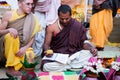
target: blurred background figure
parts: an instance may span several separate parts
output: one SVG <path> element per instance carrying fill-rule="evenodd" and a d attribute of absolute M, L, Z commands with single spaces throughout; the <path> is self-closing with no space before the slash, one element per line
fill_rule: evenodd
<path fill-rule="evenodd" d="M 61 0 L 61 4 L 66 4 L 70 6 L 72 10 L 72 17 L 77 19 L 78 21 L 83 22 L 84 21 L 85 13 L 85 0 Z"/>
<path fill-rule="evenodd" d="M 108 42 L 108 38 L 113 28 L 113 16 L 114 18 L 117 12 L 118 6 L 118 0 L 94 0 L 93 5 L 92 11 L 92 15 L 90 19 L 90 34 L 92 37 L 91 42 L 95 45 L 98 50 L 104 50 L 104 48 L 107 42 Z"/>
<path fill-rule="evenodd" d="M 18 1 L 16 0 L 5 0 L 9 5 L 10 3 L 11 9 L 16 9 L 14 10 L 18 9 Z"/>
<path fill-rule="evenodd" d="M 46 27 L 52 24 L 58 19 L 57 10 L 60 5 L 61 5 L 61 1 L 59 0 L 38 0 L 37 2 L 35 1 L 36 4 L 35 5 L 34 13 L 36 16 L 38 20 L 42 27 L 42 32 L 38 32 L 38 33 L 35 37 L 35 43 L 33 44 L 34 52 L 37 53 L 38 57 L 42 52 L 42 46 L 44 42 L 45 32 Z"/>

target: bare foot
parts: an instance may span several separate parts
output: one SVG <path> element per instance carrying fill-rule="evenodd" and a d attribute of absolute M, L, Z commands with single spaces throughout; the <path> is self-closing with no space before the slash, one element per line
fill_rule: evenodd
<path fill-rule="evenodd" d="M 13 76 L 21 76 L 22 75 L 20 71 L 14 70 L 14 68 L 12 67 L 8 67 L 7 69 L 6 67 L 6 71 L 7 73 L 12 75 Z"/>

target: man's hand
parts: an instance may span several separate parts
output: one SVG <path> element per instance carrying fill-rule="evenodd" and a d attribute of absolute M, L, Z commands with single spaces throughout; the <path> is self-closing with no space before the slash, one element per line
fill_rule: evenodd
<path fill-rule="evenodd" d="M 53 55 L 53 50 L 47 50 L 44 52 L 46 57 L 52 57 Z"/>
<path fill-rule="evenodd" d="M 92 56 L 97 56 L 98 52 L 96 48 L 94 48 L 94 47 L 90 49 L 90 52 L 94 55 Z"/>
<path fill-rule="evenodd" d="M 10 34 L 12 37 L 17 38 L 18 34 L 18 31 L 16 29 L 12 28 L 8 28 L 8 30 Z"/>
<path fill-rule="evenodd" d="M 27 47 L 25 46 L 21 48 L 20 49 L 16 54 L 16 56 L 21 57 L 24 55 L 27 49 Z"/>

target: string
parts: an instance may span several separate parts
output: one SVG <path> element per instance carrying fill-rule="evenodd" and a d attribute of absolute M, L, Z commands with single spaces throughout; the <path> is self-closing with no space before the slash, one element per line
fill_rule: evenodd
<path fill-rule="evenodd" d="M 59 22 L 59 19 L 58 22 L 58 27 L 61 31 L 62 29 L 62 28 Z"/>

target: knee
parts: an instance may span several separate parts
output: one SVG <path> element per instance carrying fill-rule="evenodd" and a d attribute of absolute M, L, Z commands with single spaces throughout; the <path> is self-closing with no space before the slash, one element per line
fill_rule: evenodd
<path fill-rule="evenodd" d="M 5 38 L 11 38 L 12 36 L 11 37 L 10 33 L 9 33 L 5 35 Z"/>
<path fill-rule="evenodd" d="M 49 71 L 49 67 L 48 63 L 45 63 L 43 66 L 43 71 Z"/>
<path fill-rule="evenodd" d="M 9 33 L 5 35 L 5 40 L 13 40 L 14 39 L 11 35 L 10 33 Z"/>
<path fill-rule="evenodd" d="M 5 35 L 5 40 L 14 41 L 14 40 L 18 40 L 19 38 L 18 37 L 16 38 L 12 37 L 10 33 L 9 33 Z"/>
<path fill-rule="evenodd" d="M 45 63 L 43 66 L 43 71 L 49 71 L 47 72 L 52 71 L 66 71 L 66 65 L 61 64 L 61 63 L 56 62 L 53 62 L 49 63 Z"/>
<path fill-rule="evenodd" d="M 46 72 L 52 71 L 56 71 L 56 67 L 58 69 L 55 65 L 52 64 L 54 63 L 45 63 L 43 66 L 43 71 L 48 71 Z"/>

